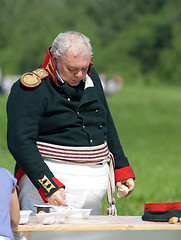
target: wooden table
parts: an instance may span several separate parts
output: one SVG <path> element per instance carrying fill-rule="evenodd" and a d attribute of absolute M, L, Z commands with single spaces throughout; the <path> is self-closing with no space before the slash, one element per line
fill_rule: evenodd
<path fill-rule="evenodd" d="M 14 229 L 14 231 L 22 232 L 45 231 L 86 231 L 109 230 L 181 230 L 181 223 L 179 222 L 175 224 L 170 224 L 167 222 L 160 222 L 142 221 L 141 216 L 114 216 L 116 217 L 110 216 L 91 216 L 87 219 L 65 219 L 64 223 L 60 224 L 47 225 L 43 225 L 38 223 L 36 217 L 31 216 L 29 220 L 29 223 L 23 225 L 19 225 L 18 228 Z"/>

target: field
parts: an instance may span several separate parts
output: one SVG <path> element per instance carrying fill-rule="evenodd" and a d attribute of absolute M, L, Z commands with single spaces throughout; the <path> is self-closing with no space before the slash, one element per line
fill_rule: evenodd
<path fill-rule="evenodd" d="M 181 99 L 180 88 L 174 87 L 160 87 L 124 86 L 122 90 L 113 97 L 107 99 L 117 128 L 121 143 L 133 169 L 136 177 L 135 182 L 136 186 L 134 191 L 128 198 L 118 199 L 115 194 L 117 210 L 119 215 L 142 215 L 144 207 L 143 202 L 158 202 L 181 201 L 180 173 L 181 165 L 181 149 L 180 145 L 181 139 Z M 13 173 L 14 161 L 8 151 L 6 144 L 6 112 L 5 108 L 6 102 L 6 97 L 0 97 L 0 166 L 8 169 Z M 105 197 L 102 202 L 100 210 L 102 214 L 106 214 L 107 205 Z"/>

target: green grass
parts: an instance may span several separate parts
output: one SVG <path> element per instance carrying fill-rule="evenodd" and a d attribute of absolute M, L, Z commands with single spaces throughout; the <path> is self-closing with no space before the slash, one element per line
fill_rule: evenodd
<path fill-rule="evenodd" d="M 114 98 L 108 100 L 111 111 L 116 124 L 120 139 L 125 152 L 135 173 L 136 177 L 135 183 L 136 185 L 135 189 L 131 195 L 127 198 L 121 199 L 117 199 L 117 208 L 120 215 L 143 215 L 143 201 L 150 202 L 181 201 L 180 177 L 181 161 L 181 149 L 180 145 L 181 139 L 181 98 L 180 89 L 178 88 L 132 87 L 125 87 L 122 92 L 118 93 Z"/>
<path fill-rule="evenodd" d="M 181 201 L 180 173 L 181 165 L 181 149 L 180 145 L 181 139 L 181 99 L 180 88 L 172 87 L 152 87 L 124 86 L 123 90 L 118 93 L 112 98 L 108 98 L 108 102 L 117 128 L 121 143 L 133 169 L 136 176 L 135 182 L 136 186 L 134 191 L 129 197 L 122 199 L 118 199 L 115 191 L 116 204 L 119 215 L 142 215 L 144 208 L 143 202 L 158 202 Z M 6 99 L 1 97 L 0 100 L 0 122 L 1 126 L 0 139 L 0 158 L 1 166 L 6 168 L 13 172 L 14 162 L 7 149 L 6 144 L 6 113 L 5 109 Z M 100 210 L 101 214 L 106 214 L 107 205 L 106 200 L 106 196 L 102 201 Z"/>
<path fill-rule="evenodd" d="M 0 167 L 3 167 L 9 170 L 13 173 L 14 172 L 14 168 L 15 162 L 12 157 L 7 148 L 6 134 L 7 130 L 7 126 L 6 109 L 6 105 L 7 97 L 1 96 L 0 94 Z"/>

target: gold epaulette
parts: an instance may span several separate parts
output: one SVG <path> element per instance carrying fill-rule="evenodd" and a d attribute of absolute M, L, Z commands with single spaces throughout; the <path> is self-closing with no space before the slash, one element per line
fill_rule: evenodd
<path fill-rule="evenodd" d="M 20 80 L 22 85 L 26 86 L 24 87 L 33 88 L 39 86 L 41 84 L 41 80 L 47 77 L 48 77 L 48 73 L 45 69 L 41 68 L 39 68 L 31 72 L 28 72 L 22 75 Z"/>

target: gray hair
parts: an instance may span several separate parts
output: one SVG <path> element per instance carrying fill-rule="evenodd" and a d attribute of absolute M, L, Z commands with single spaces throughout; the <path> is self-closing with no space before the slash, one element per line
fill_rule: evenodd
<path fill-rule="evenodd" d="M 57 57 L 62 58 L 63 58 L 70 47 L 74 45 L 75 46 L 75 50 L 77 55 L 83 51 L 84 51 L 85 56 L 86 55 L 90 54 L 90 50 L 91 52 L 91 57 L 92 55 L 92 47 L 90 41 L 90 40 L 88 37 L 81 33 L 72 31 L 67 31 L 69 32 L 61 33 L 55 38 L 55 39 L 52 44 L 52 46 L 50 50 L 51 54 L 56 53 Z"/>

